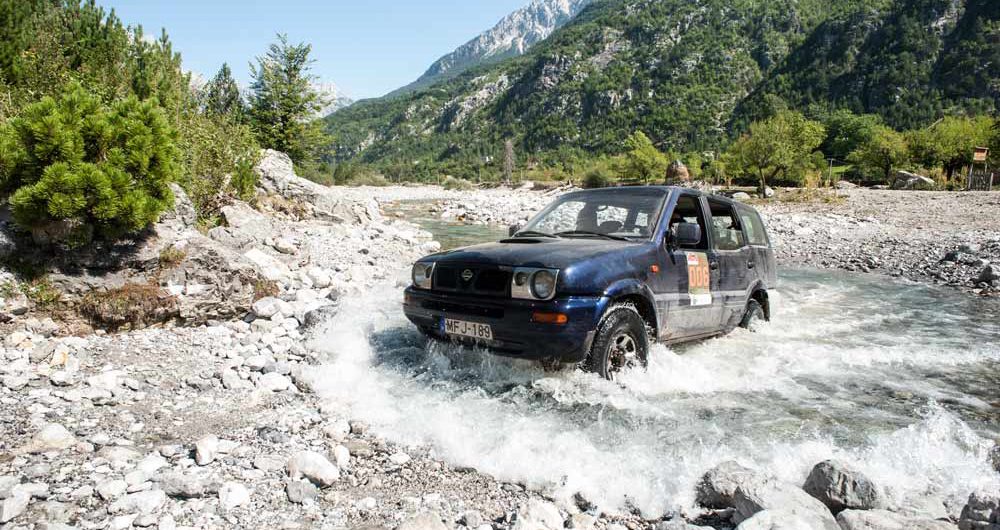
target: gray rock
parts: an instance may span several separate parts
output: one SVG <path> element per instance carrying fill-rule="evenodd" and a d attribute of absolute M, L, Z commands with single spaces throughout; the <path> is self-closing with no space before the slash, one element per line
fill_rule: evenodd
<path fill-rule="evenodd" d="M 952 523 L 930 519 L 908 517 L 885 510 L 877 509 L 875 510 L 847 510 L 840 513 L 837 517 L 841 530 L 955 530 L 956 526 Z"/>
<path fill-rule="evenodd" d="M 20 483 L 17 477 L 11 476 L 0 476 L 0 499 L 4 499 L 8 498 L 11 494 L 14 487 Z"/>
<path fill-rule="evenodd" d="M 696 500 L 699 505 L 709 508 L 718 509 L 729 508 L 733 506 L 733 497 L 738 487 L 753 478 L 762 475 L 733 461 L 726 461 L 706 472 L 696 486 Z"/>
<path fill-rule="evenodd" d="M 424 512 L 411 517 L 403 521 L 395 530 L 448 530 L 443 522 L 439 514 L 435 512 Z"/>
<path fill-rule="evenodd" d="M 263 391 L 272 392 L 279 392 L 287 390 L 293 386 L 291 379 L 274 371 L 263 375 L 256 382 L 257 388 Z"/>
<path fill-rule="evenodd" d="M 987 283 L 995 282 L 996 281 L 1000 281 L 1000 270 L 997 266 L 991 265 L 986 265 L 981 271 L 978 277 L 978 282 Z"/>
<path fill-rule="evenodd" d="M 112 515 L 121 514 L 148 514 L 153 513 L 159 509 L 166 501 L 166 495 L 164 491 L 160 490 L 150 490 L 126 495 L 108 506 L 108 513 Z"/>
<path fill-rule="evenodd" d="M 733 522 L 740 523 L 765 510 L 779 510 L 793 514 L 799 519 L 808 520 L 815 530 L 839 530 L 836 520 L 826 506 L 796 486 L 785 483 L 773 478 L 753 477 L 737 487 L 733 500 L 734 513 Z"/>
<path fill-rule="evenodd" d="M 266 297 L 254 302 L 252 308 L 256 317 L 265 319 L 269 319 L 281 312 L 281 307 L 280 305 L 282 301 L 274 297 Z"/>
<path fill-rule="evenodd" d="M 315 485 L 307 480 L 290 480 L 286 486 L 286 494 L 289 501 L 298 504 L 302 504 L 308 501 L 313 501 L 319 496 L 319 490 Z"/>
<path fill-rule="evenodd" d="M 99 496 L 106 501 L 113 501 L 125 494 L 128 486 L 125 480 L 117 479 L 109 479 L 97 484 L 96 491 Z"/>
<path fill-rule="evenodd" d="M 815 521 L 812 517 L 799 514 L 791 511 L 779 509 L 769 509 L 758 512 L 750 518 L 744 521 L 737 526 L 736 530 L 813 530 Z"/>
<path fill-rule="evenodd" d="M 561 530 L 564 526 L 564 521 L 562 516 L 557 507 L 553 504 L 549 502 L 537 499 L 530 499 L 525 503 L 520 505 L 516 513 L 516 517 L 512 530 Z"/>
<path fill-rule="evenodd" d="M 320 325 L 333 319 L 339 312 L 339 306 L 335 305 L 325 305 L 310 311 L 306 312 L 303 318 L 303 328 L 308 331 L 315 328 Z"/>
<path fill-rule="evenodd" d="M 192 475 L 188 475 L 178 472 L 172 472 L 161 475 L 156 479 L 160 489 L 167 495 L 173 498 L 184 499 L 200 498 L 212 495 L 218 492 L 219 488 L 217 484 L 213 483 Z"/>
<path fill-rule="evenodd" d="M 286 467 L 290 477 L 294 480 L 305 478 L 320 487 L 327 487 L 335 483 L 340 477 L 340 470 L 325 457 L 318 453 L 310 451 L 302 451 L 294 455 L 288 460 Z"/>
<path fill-rule="evenodd" d="M 479 527 L 483 522 L 483 515 L 477 510 L 470 510 L 463 513 L 460 518 L 460 522 L 467 527 L 473 529 Z"/>
<path fill-rule="evenodd" d="M 683 519 L 676 518 L 672 520 L 658 523 L 655 525 L 654 530 L 712 530 L 712 527 L 694 525 L 683 520 Z"/>
<path fill-rule="evenodd" d="M 936 186 L 935 181 L 927 177 L 906 171 L 897 171 L 892 186 L 893 189 L 902 190 L 933 190 Z"/>
<path fill-rule="evenodd" d="M 988 494 L 981 492 L 974 492 L 970 497 L 960 516 L 958 525 L 961 530 L 1000 530 L 1000 493 Z"/>
<path fill-rule="evenodd" d="M 866 476 L 843 462 L 832 460 L 827 460 L 816 465 L 811 471 L 803 487 L 806 492 L 822 502 L 835 514 L 847 509 L 856 509 L 867 510 L 876 508 L 880 503 L 879 491 L 875 484 Z"/>
<path fill-rule="evenodd" d="M 751 199 L 751 197 L 748 193 L 742 192 L 736 192 L 731 195 L 731 196 L 734 200 L 741 201 L 745 201 Z"/>

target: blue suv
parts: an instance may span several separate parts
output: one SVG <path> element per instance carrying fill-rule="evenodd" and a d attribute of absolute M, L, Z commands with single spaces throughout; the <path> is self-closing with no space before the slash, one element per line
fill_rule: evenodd
<path fill-rule="evenodd" d="M 437 253 L 418 260 L 412 268 L 412 285 L 405 290 L 404 313 L 426 336 L 484 346 L 502 355 L 551 363 L 580 363 L 609 380 L 626 367 L 645 365 L 651 340 L 674 343 L 711 337 L 770 318 L 768 291 L 776 282 L 774 254 L 760 216 L 753 208 L 727 198 L 678 187 L 653 186 L 612 188 L 571 192 L 558 198 L 523 227 L 511 227 L 509 239 Z"/>

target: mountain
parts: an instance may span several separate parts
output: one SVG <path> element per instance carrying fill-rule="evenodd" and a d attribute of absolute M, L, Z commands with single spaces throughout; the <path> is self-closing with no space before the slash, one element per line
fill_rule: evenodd
<path fill-rule="evenodd" d="M 504 140 L 513 139 L 517 152 L 550 164 L 621 151 L 624 139 L 636 129 L 644 131 L 661 149 L 679 152 L 717 150 L 754 119 L 785 106 L 817 117 L 836 109 L 878 114 L 899 129 L 925 126 L 946 113 L 989 113 L 1000 107 L 1000 3 L 995 0 L 636 0 L 595 0 L 565 25 L 523 55 L 479 66 L 406 95 L 359 103 L 328 118 L 328 127 L 338 138 L 337 156 L 401 171 L 440 171 L 461 176 L 469 174 L 486 158 L 500 159 Z"/>
<path fill-rule="evenodd" d="M 428 86 L 438 81 L 454 77 L 472 67 L 523 54 L 534 44 L 545 39 L 554 31 L 576 16 L 591 0 L 533 0 L 530 4 L 511 13 L 490 29 L 434 62 L 423 75 L 413 83 L 394 92 L 397 95 Z"/>
<path fill-rule="evenodd" d="M 317 114 L 321 117 L 325 117 L 339 110 L 347 107 L 354 103 L 354 100 L 344 94 L 335 83 L 316 83 L 312 86 L 324 99 L 327 103 Z"/>

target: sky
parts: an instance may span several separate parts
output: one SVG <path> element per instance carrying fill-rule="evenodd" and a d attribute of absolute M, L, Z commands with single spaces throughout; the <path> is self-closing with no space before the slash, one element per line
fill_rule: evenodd
<path fill-rule="evenodd" d="M 243 86 L 249 83 L 249 61 L 265 52 L 277 33 L 286 33 L 292 43 L 305 42 L 313 44 L 314 72 L 323 83 L 334 83 L 348 96 L 357 99 L 380 96 L 415 80 L 438 58 L 491 27 L 505 15 L 526 4 L 528 0 L 287 0 L 265 2 L 248 0 L 97 0 L 105 8 L 112 8 L 127 25 L 142 25 L 145 33 L 159 35 L 160 28 L 166 28 L 175 49 L 181 53 L 185 68 L 210 79 L 226 61 Z"/>

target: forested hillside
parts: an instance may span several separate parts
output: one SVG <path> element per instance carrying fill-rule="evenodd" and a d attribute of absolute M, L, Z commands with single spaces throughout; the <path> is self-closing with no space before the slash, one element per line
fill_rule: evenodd
<path fill-rule="evenodd" d="M 993 112 L 1000 97 L 1000 2 L 988 0 L 781 0 L 762 2 L 747 0 L 602 0 L 588 7 L 574 20 L 524 56 L 478 69 L 408 96 L 363 102 L 329 117 L 328 128 L 337 138 L 337 158 L 372 163 L 396 174 L 409 175 L 439 171 L 465 176 L 482 161 L 500 158 L 505 140 L 512 139 L 519 154 L 528 153 L 541 163 L 559 163 L 623 151 L 626 137 L 641 129 L 660 150 L 672 152 L 718 151 L 746 129 L 750 122 L 786 109 L 798 110 L 817 120 L 842 109 L 878 115 L 897 130 L 926 126 L 946 114 L 984 114 Z"/>

